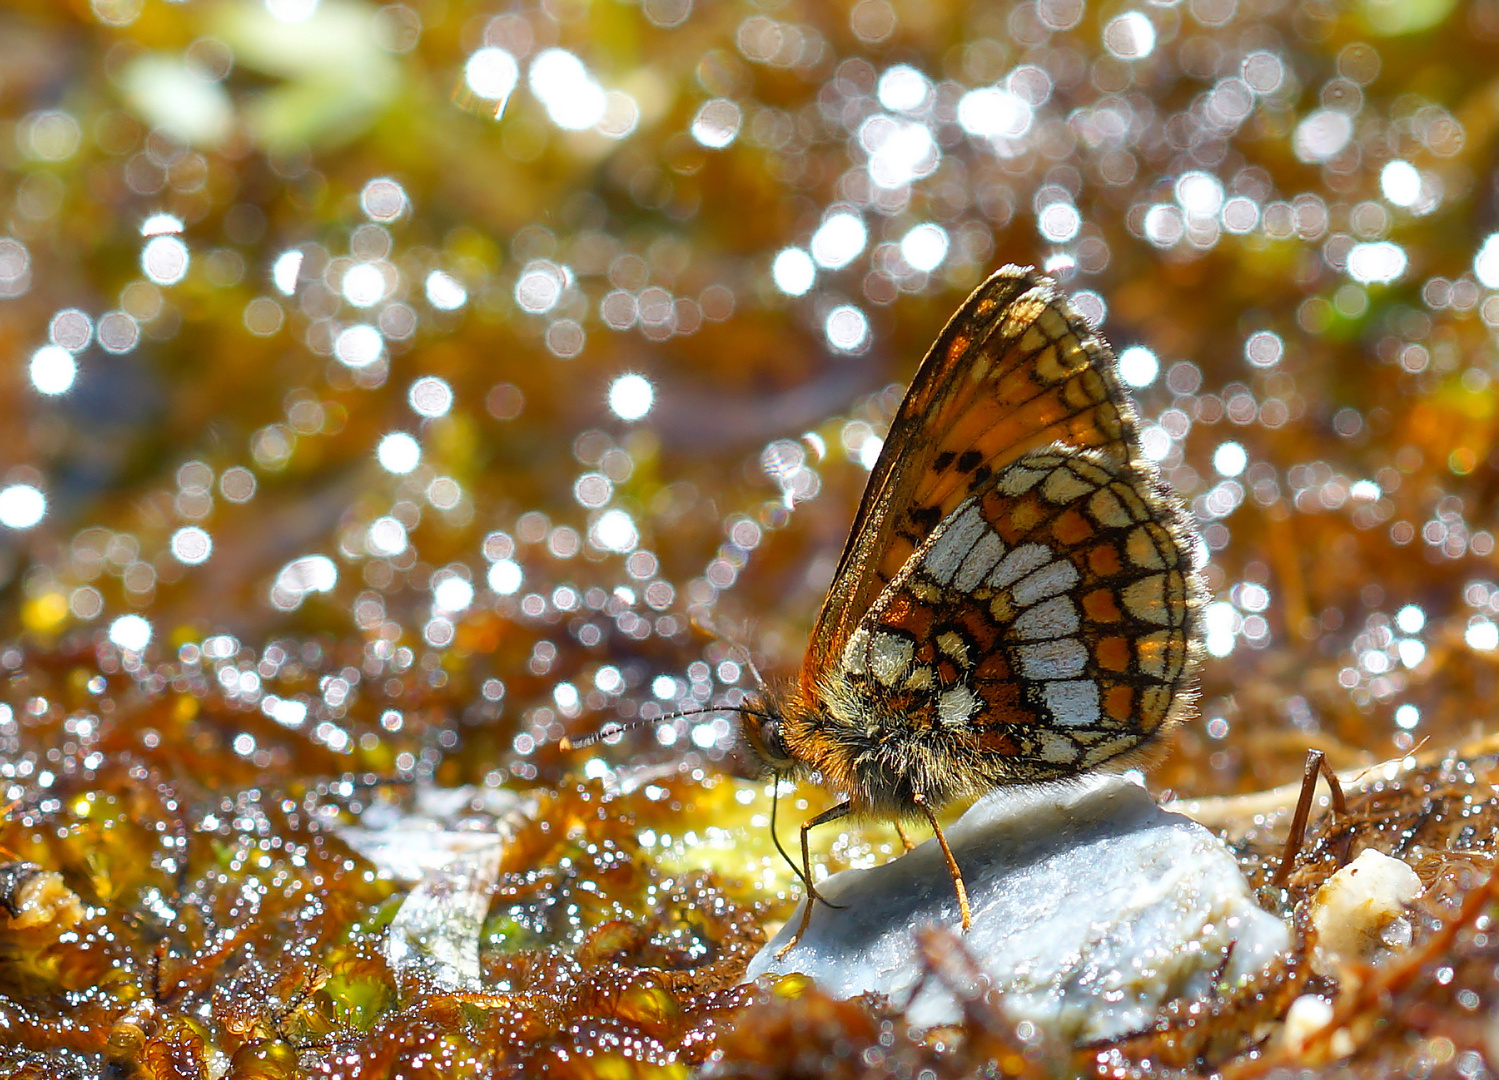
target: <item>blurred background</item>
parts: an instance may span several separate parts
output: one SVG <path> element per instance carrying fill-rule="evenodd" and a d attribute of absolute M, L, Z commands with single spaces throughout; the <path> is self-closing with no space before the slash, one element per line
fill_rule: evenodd
<path fill-rule="evenodd" d="M 437 779 L 521 792 L 647 762 L 703 786 L 735 765 L 730 716 L 698 716 L 567 757 L 558 738 L 754 690 L 741 642 L 772 678 L 794 672 L 888 420 L 925 348 L 968 291 L 1004 262 L 1043 265 L 1112 342 L 1141 408 L 1145 447 L 1192 506 L 1211 558 L 1202 711 L 1152 782 L 1185 795 L 1237 792 L 1293 781 L 1312 745 L 1344 767 L 1471 740 L 1491 716 L 1499 638 L 1495 534 L 1499 271 L 1499 4 L 1491 0 L 1013 0 L 377 2 L 340 0 L 8 0 L 0 14 L 0 797 L 16 803 L 1 841 L 134 910 L 91 938 L 92 963 L 142 982 L 153 934 L 110 959 L 189 878 L 204 897 L 260 866 L 359 866 L 309 840 L 294 800 L 268 811 L 258 793 L 339 780 Z M 187 857 L 189 834 L 240 847 L 221 880 L 212 853 Z M 330 926 L 380 899 L 363 893 Z"/>

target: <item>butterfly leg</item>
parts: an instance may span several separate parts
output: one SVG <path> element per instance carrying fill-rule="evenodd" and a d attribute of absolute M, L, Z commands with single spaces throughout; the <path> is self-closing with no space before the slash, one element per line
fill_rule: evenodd
<path fill-rule="evenodd" d="M 843 818 L 851 813 L 851 803 L 844 802 L 829 809 L 804 822 L 801 828 L 801 845 L 803 878 L 807 891 L 807 900 L 803 907 L 798 928 L 789 941 L 777 952 L 777 959 L 782 958 L 802 937 L 809 926 L 814 900 L 838 909 L 844 906 L 832 904 L 817 892 L 812 878 L 809 843 L 809 832 L 813 827 Z"/>
<path fill-rule="evenodd" d="M 894 827 L 903 845 L 904 849 L 908 853 L 914 849 L 915 845 L 906 832 L 903 825 L 900 821 L 894 821 Z"/>
<path fill-rule="evenodd" d="M 921 808 L 927 817 L 946 860 L 959 902 L 963 931 L 967 932 L 971 925 L 971 912 L 965 884 L 955 859 L 933 811 L 923 795 L 919 794 L 914 795 L 914 800 Z"/>

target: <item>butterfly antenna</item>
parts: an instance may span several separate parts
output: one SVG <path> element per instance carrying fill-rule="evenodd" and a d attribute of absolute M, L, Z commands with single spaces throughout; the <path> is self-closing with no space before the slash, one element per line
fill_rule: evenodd
<path fill-rule="evenodd" d="M 746 666 L 754 679 L 757 687 L 763 693 L 768 693 L 768 686 L 762 674 L 755 663 L 751 652 L 738 637 L 723 630 L 711 620 L 707 613 L 693 615 L 693 624 L 706 633 L 727 643 L 732 650 L 742 655 Z"/>
<path fill-rule="evenodd" d="M 558 743 L 558 748 L 564 752 L 584 748 L 644 727 L 653 727 L 665 722 L 684 717 L 724 712 L 737 712 L 761 717 L 765 719 L 777 719 L 774 715 L 741 705 L 723 705 L 719 706 L 707 706 L 668 713 L 655 718 L 641 719 L 626 723 L 616 721 L 605 724 L 595 732 L 581 737 L 563 736 Z"/>
<path fill-rule="evenodd" d="M 682 717 L 729 711 L 758 716 L 768 720 L 778 719 L 772 714 L 748 707 L 727 705 L 718 707 L 705 707 L 669 713 L 657 718 L 637 720 L 629 723 L 613 722 L 605 725 L 595 732 L 579 738 L 564 736 L 558 743 L 559 749 L 565 752 L 590 746 L 632 730 L 652 726 Z M 770 819 L 770 831 L 774 847 L 799 880 L 811 895 L 816 895 L 803 870 L 783 847 L 776 826 L 778 811 L 780 778 L 777 774 L 772 781 L 772 811 Z M 750 660 L 751 670 L 759 677 Z"/>
<path fill-rule="evenodd" d="M 768 694 L 769 690 L 767 683 L 755 662 L 751 651 L 741 643 L 732 639 L 727 639 L 732 648 L 743 656 L 744 664 L 752 676 L 759 691 L 763 694 Z"/>
<path fill-rule="evenodd" d="M 565 752 L 590 746 L 614 736 L 619 736 L 630 730 L 653 725 L 674 718 L 678 713 L 671 716 L 664 716 L 658 719 L 637 721 L 627 724 L 619 722 L 608 723 L 593 733 L 576 738 L 566 735 L 559 740 L 558 747 Z"/>

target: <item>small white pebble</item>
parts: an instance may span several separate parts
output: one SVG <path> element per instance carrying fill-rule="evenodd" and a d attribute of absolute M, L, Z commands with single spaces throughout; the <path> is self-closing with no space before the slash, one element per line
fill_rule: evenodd
<path fill-rule="evenodd" d="M 1333 1020 L 1334 1010 L 1332 1003 L 1314 994 L 1306 994 L 1295 999 L 1289 1008 L 1285 1022 L 1284 1037 L 1287 1048 L 1293 1055 L 1300 1055 L 1306 1051 L 1308 1042 L 1312 1036 L 1327 1026 Z M 1326 1049 L 1333 1057 L 1346 1057 L 1355 1049 L 1350 1033 L 1341 1028 L 1331 1034 L 1326 1043 Z"/>
<path fill-rule="evenodd" d="M 1317 892 L 1310 917 L 1318 935 L 1312 966 L 1319 974 L 1334 975 L 1342 964 L 1372 961 L 1381 949 L 1409 941 L 1409 925 L 1401 926 L 1406 908 L 1422 893 L 1419 878 L 1406 863 L 1370 849 L 1361 853 L 1354 861 L 1337 872 Z"/>

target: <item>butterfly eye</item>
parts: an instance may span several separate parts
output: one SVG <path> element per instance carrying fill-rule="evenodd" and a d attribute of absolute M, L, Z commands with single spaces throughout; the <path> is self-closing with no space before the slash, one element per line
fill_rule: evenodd
<path fill-rule="evenodd" d="M 781 734 L 781 721 L 776 717 L 746 716 L 745 728 L 746 740 L 762 760 L 774 770 L 783 771 L 791 768 L 794 762 L 787 750 Z"/>

